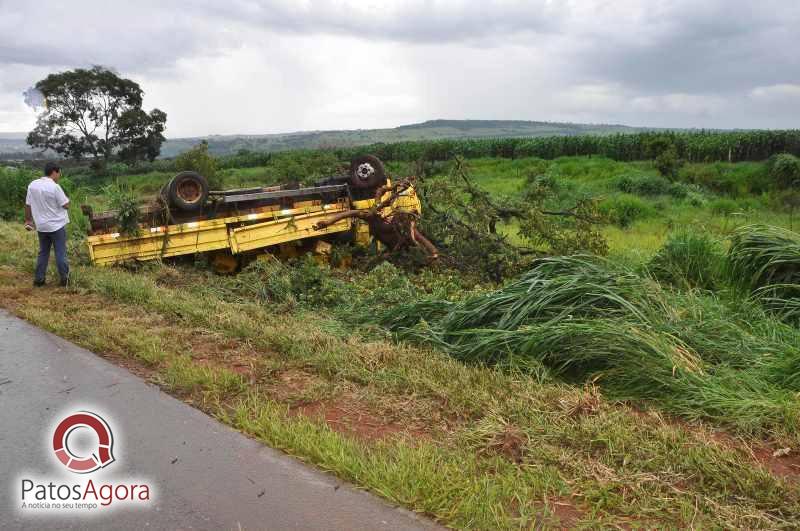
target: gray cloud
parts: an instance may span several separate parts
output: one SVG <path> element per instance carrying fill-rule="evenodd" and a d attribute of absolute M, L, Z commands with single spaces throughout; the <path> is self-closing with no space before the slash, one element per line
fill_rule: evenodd
<path fill-rule="evenodd" d="M 800 54 L 796 53 L 800 8 L 797 0 L 673 0 L 667 1 L 607 0 L 498 0 L 485 2 L 421 0 L 367 2 L 320 0 L 300 3 L 288 0 L 197 0 L 118 2 L 107 0 L 41 1 L 0 0 L 0 131 L 28 127 L 33 118 L 22 102 L 21 92 L 51 71 L 97 64 L 111 66 L 141 82 L 152 102 L 170 113 L 170 134 L 200 134 L 216 132 L 263 132 L 318 128 L 392 126 L 401 122 L 434 118 L 510 118 L 632 123 L 638 125 L 729 127 L 788 127 L 800 122 Z"/>
<path fill-rule="evenodd" d="M 237 0 L 226 4 L 206 3 L 216 15 L 224 19 L 261 25 L 274 31 L 304 34 L 315 33 L 346 35 L 369 40 L 391 40 L 410 43 L 438 43 L 464 41 L 500 43 L 518 33 L 534 34 L 555 32 L 565 21 L 568 9 L 546 0 L 532 0 L 525 2 L 515 2 L 492 0 L 472 3 L 468 0 L 440 1 L 409 1 L 395 3 L 344 3 L 331 0 L 320 0 L 302 5 L 298 2 L 264 1 L 258 2 Z"/>
<path fill-rule="evenodd" d="M 800 3 L 789 1 L 782 2 L 771 0 L 757 2 L 730 0 L 709 0 L 702 2 L 675 2 L 662 5 L 661 9 L 646 9 L 637 16 L 629 13 L 614 13 L 621 26 L 613 25 L 602 35 L 579 48 L 577 56 L 580 71 L 602 79 L 611 80 L 639 90 L 667 93 L 672 92 L 726 93 L 752 88 L 755 83 L 772 84 L 800 80 L 800 55 L 792 51 L 800 30 Z"/>

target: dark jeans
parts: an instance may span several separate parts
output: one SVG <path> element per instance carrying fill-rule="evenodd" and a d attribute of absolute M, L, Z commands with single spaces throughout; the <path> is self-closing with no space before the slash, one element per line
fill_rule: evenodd
<path fill-rule="evenodd" d="M 66 240 L 67 242 L 66 227 L 64 227 L 54 232 L 38 232 L 39 244 L 39 252 L 36 265 L 35 276 L 36 283 L 44 283 L 48 266 L 51 244 L 55 251 L 55 255 L 57 267 L 62 283 L 67 281 L 69 270 L 67 258 Z"/>

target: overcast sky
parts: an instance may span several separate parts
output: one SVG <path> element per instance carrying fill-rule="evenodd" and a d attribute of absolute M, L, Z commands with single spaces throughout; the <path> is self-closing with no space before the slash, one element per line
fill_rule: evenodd
<path fill-rule="evenodd" d="M 51 72 L 100 63 L 138 82 L 145 91 L 145 110 L 157 107 L 168 113 L 167 137 L 306 130 L 390 127 L 437 118 L 543 120 L 676 127 L 800 128 L 800 0 L 529 0 L 525 1 L 349 0 L 136 0 L 0 0 L 0 132 L 31 130 L 36 113 L 24 104 L 22 92 Z"/>

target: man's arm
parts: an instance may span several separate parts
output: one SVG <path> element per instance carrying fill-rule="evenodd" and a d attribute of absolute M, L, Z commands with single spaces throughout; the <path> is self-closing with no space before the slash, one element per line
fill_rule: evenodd
<path fill-rule="evenodd" d="M 67 209 L 69 208 L 70 202 L 68 198 L 61 187 L 57 184 L 58 190 L 58 198 L 62 208 Z"/>
<path fill-rule="evenodd" d="M 25 206 L 25 224 L 26 228 L 30 227 L 31 229 L 35 228 L 35 224 L 33 220 L 31 207 L 28 203 Z"/>
<path fill-rule="evenodd" d="M 25 206 L 25 225 L 26 229 L 31 230 L 36 227 L 33 219 L 31 207 L 31 198 L 30 185 L 29 185 L 26 193 Z"/>

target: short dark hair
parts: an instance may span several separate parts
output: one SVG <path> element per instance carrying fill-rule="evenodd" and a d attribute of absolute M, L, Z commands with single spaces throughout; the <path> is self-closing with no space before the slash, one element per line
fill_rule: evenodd
<path fill-rule="evenodd" d="M 44 174 L 45 176 L 49 176 L 53 174 L 55 172 L 60 172 L 61 168 L 56 164 L 52 162 L 49 162 L 45 165 L 44 170 Z"/>

